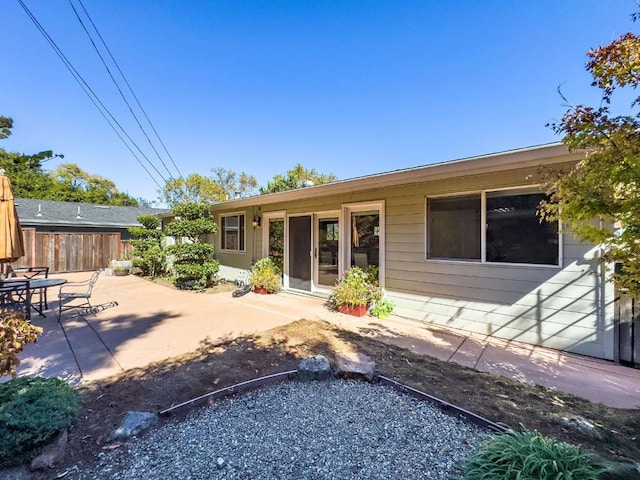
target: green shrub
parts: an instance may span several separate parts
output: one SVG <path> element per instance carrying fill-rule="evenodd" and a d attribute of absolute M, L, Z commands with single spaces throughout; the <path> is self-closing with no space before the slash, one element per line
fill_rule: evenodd
<path fill-rule="evenodd" d="M 603 469 L 595 465 L 594 457 L 583 451 L 580 447 L 556 440 L 533 431 L 525 429 L 520 432 L 510 430 L 506 433 L 497 435 L 490 441 L 482 446 L 478 452 L 470 458 L 465 467 L 464 480 L 470 480 L 547 480 L 596 480 Z"/>
<path fill-rule="evenodd" d="M 0 468 L 5 468 L 21 464 L 34 458 L 54 435 L 68 427 L 75 416 L 79 406 L 79 398 L 75 390 L 64 381 L 56 378 L 39 378 L 22 377 L 0 384 Z"/>
<path fill-rule="evenodd" d="M 163 274 L 166 269 L 166 254 L 163 246 L 164 232 L 158 229 L 160 222 L 158 218 L 154 215 L 142 215 L 137 217 L 137 221 L 142 224 L 142 227 L 131 227 L 128 230 L 132 238 L 130 242 L 133 248 L 131 254 L 134 266 L 140 269 L 143 276 L 150 276 L 154 278 Z"/>
<path fill-rule="evenodd" d="M 183 203 L 173 206 L 174 221 L 166 225 L 166 234 L 175 238 L 176 244 L 167 247 L 167 252 L 172 258 L 174 278 L 174 283 L 178 288 L 200 290 L 208 287 L 214 284 L 219 268 L 219 263 L 213 259 L 214 251 L 214 245 L 208 242 L 207 237 L 217 231 L 217 227 L 212 218 L 208 205 L 197 203 Z"/>

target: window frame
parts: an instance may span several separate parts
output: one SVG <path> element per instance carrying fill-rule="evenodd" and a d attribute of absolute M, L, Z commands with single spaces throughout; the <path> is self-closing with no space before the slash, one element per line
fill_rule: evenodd
<path fill-rule="evenodd" d="M 554 269 L 561 268 L 564 263 L 563 254 L 563 235 L 561 222 L 558 219 L 558 243 L 558 263 L 554 264 L 521 263 L 509 262 L 493 262 L 487 260 L 487 194 L 496 193 L 509 192 L 515 195 L 540 194 L 545 192 L 538 186 L 515 186 L 510 187 L 469 191 L 437 195 L 426 195 L 424 204 L 425 208 L 425 261 L 437 263 L 481 264 L 484 265 L 513 267 L 552 268 Z M 475 195 L 479 195 L 481 200 L 480 259 L 452 259 L 437 257 L 434 258 L 429 256 L 430 235 L 429 222 L 429 199 L 469 197 Z"/>
<path fill-rule="evenodd" d="M 247 254 L 246 253 L 247 230 L 246 225 L 247 214 L 243 211 L 224 213 L 219 214 L 219 226 L 220 226 L 218 238 L 218 251 L 222 253 Z M 223 248 L 224 239 L 226 230 L 223 226 L 223 218 L 227 218 L 230 217 L 238 217 L 238 240 L 239 242 L 238 249 Z M 240 222 L 240 217 L 243 216 L 242 225 Z M 242 231 L 242 238 L 240 234 Z"/>

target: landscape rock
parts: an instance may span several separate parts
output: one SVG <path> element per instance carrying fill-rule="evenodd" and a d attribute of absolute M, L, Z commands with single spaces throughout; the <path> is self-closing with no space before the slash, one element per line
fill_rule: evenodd
<path fill-rule="evenodd" d="M 567 416 L 557 418 L 559 422 L 566 427 L 572 430 L 583 434 L 597 440 L 601 440 L 602 436 L 595 425 L 584 417 L 577 415 Z"/>
<path fill-rule="evenodd" d="M 322 355 L 314 355 L 316 356 L 309 357 L 301 361 L 298 367 L 298 380 L 304 382 L 318 380 L 328 380 L 331 376 L 331 367 L 327 358 Z"/>
<path fill-rule="evenodd" d="M 127 412 L 120 426 L 107 437 L 106 441 L 107 443 L 120 440 L 125 440 L 134 436 L 156 424 L 158 420 L 157 414 L 148 412 L 139 412 L 132 411 Z"/>
<path fill-rule="evenodd" d="M 375 373 L 375 363 L 369 356 L 355 352 L 349 353 L 340 353 L 336 354 L 336 376 L 343 378 L 363 378 L 369 381 L 373 380 Z"/>
<path fill-rule="evenodd" d="M 29 466 L 30 471 L 50 469 L 57 463 L 64 458 L 68 441 L 68 431 L 65 429 L 54 437 L 54 438 L 45 448 L 43 452 L 32 460 Z"/>
<path fill-rule="evenodd" d="M 599 463 L 609 469 L 598 477 L 601 480 L 640 480 L 640 463 L 615 462 L 613 461 L 603 460 Z"/>

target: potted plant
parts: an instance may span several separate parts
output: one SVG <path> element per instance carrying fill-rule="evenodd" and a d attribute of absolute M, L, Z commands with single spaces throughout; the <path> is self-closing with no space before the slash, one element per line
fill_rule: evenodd
<path fill-rule="evenodd" d="M 249 277 L 249 282 L 252 287 L 252 290 L 256 293 L 275 293 L 279 291 L 281 287 L 281 275 L 279 270 L 271 258 L 267 257 L 259 260 L 252 267 Z"/>
<path fill-rule="evenodd" d="M 132 262 L 129 260 L 110 260 L 110 267 L 113 271 L 115 276 L 123 276 L 128 275 L 132 266 Z"/>
<path fill-rule="evenodd" d="M 358 267 L 353 267 L 342 274 L 339 278 L 330 296 L 330 302 L 334 304 L 336 309 L 340 312 L 356 316 L 364 316 L 368 311 L 374 316 L 380 318 L 387 318 L 391 313 L 394 307 L 394 303 L 384 297 L 384 293 L 378 282 L 378 271 L 376 267 L 371 267 L 365 271 Z"/>
<path fill-rule="evenodd" d="M 353 267 L 340 275 L 337 282 L 330 295 L 330 301 L 333 302 L 338 311 L 356 316 L 362 316 L 366 314 L 370 299 L 371 284 L 369 280 L 369 276 L 365 271 L 358 267 Z"/>

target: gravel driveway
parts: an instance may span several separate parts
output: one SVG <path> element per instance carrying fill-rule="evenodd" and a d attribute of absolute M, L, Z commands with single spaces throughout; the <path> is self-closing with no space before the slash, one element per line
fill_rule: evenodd
<path fill-rule="evenodd" d="M 472 454 L 489 434 L 481 428 L 455 416 L 447 414 L 427 402 L 420 401 L 387 387 L 360 382 L 334 380 L 325 382 L 285 382 L 240 396 L 226 398 L 208 407 L 196 410 L 184 418 L 171 420 L 146 434 L 102 455 L 100 463 L 95 469 L 78 472 L 81 479 L 306 479 L 450 479 L 459 474 L 461 463 Z"/>

